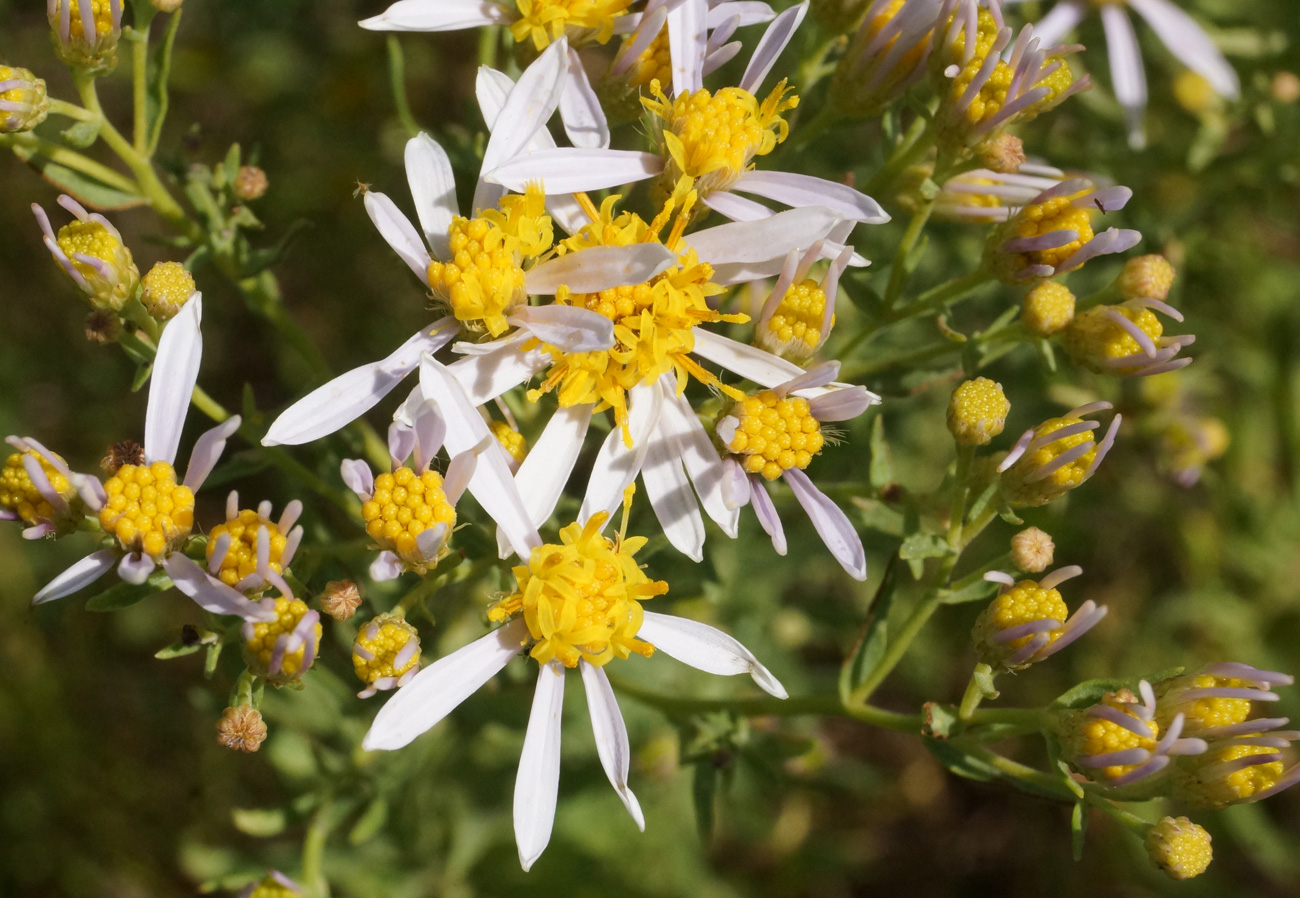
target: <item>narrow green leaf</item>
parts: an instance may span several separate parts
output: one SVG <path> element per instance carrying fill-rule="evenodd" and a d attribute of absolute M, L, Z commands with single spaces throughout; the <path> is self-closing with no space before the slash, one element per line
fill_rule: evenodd
<path fill-rule="evenodd" d="M 88 611 L 101 612 L 117 611 L 135 604 L 165 588 L 156 585 L 154 576 L 144 583 L 137 585 L 121 581 L 87 600 L 85 607 Z M 168 579 L 166 585 L 171 586 Z"/>
<path fill-rule="evenodd" d="M 964 778 L 977 781 L 988 782 L 999 779 L 1003 776 L 997 768 L 978 758 L 972 756 L 950 742 L 937 738 L 923 737 L 923 742 L 932 755 L 949 771 Z"/>
<path fill-rule="evenodd" d="M 702 843 L 706 845 L 711 844 L 715 823 L 715 802 L 718 784 L 718 773 L 711 762 L 706 759 L 695 764 L 692 790 L 697 827 Z"/>
<path fill-rule="evenodd" d="M 388 805 L 384 797 L 376 797 L 361 815 L 348 835 L 349 842 L 353 845 L 358 845 L 368 841 L 381 830 L 388 817 Z"/>
<path fill-rule="evenodd" d="M 231 811 L 232 823 L 237 830 L 251 836 L 263 838 L 274 836 L 283 832 L 286 826 L 286 816 L 284 810 L 279 808 L 265 809 L 236 808 Z"/>
<path fill-rule="evenodd" d="M 897 571 L 899 556 L 894 552 L 887 563 L 883 577 L 870 604 L 867 618 L 864 622 L 857 641 L 842 667 L 839 680 L 839 689 L 842 700 L 846 701 L 855 689 L 868 678 L 883 656 L 888 644 L 888 630 L 887 623 L 898 581 Z"/>
<path fill-rule="evenodd" d="M 1074 804 L 1071 819 L 1072 847 L 1073 857 L 1076 862 L 1082 860 L 1088 817 L 1086 802 L 1079 801 Z"/>
<path fill-rule="evenodd" d="M 111 187 L 84 173 L 54 162 L 39 154 L 32 154 L 24 160 L 54 186 L 86 205 L 100 210 L 119 211 L 144 205 L 145 201 L 142 197 Z"/>
<path fill-rule="evenodd" d="M 98 138 L 102 125 L 102 119 L 87 121 L 78 121 L 61 133 L 61 137 L 69 145 L 79 149 L 83 149 L 93 145 Z"/>
<path fill-rule="evenodd" d="M 941 600 L 943 604 L 959 604 L 978 601 L 991 597 L 996 591 L 998 584 L 979 580 L 959 589 L 944 594 Z"/>

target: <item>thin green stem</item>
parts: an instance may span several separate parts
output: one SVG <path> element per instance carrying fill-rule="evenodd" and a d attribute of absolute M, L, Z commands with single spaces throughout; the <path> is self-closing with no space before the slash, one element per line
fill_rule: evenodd
<path fill-rule="evenodd" d="M 135 151 L 143 157 L 148 159 L 148 134 L 147 95 L 148 85 L 147 72 L 148 50 L 148 24 L 141 25 L 137 22 L 136 34 L 132 41 L 133 123 L 133 144 Z M 136 4 L 137 9 L 148 6 L 145 4 Z M 146 7 L 152 12 L 152 7 Z"/>
<path fill-rule="evenodd" d="M 959 444 L 957 448 L 957 459 L 954 477 L 953 492 L 947 538 L 950 546 L 957 550 L 962 544 L 962 530 L 969 487 L 968 483 L 971 463 L 974 455 L 974 446 Z"/>
<path fill-rule="evenodd" d="M 970 721 L 984 698 L 984 691 L 979 682 L 979 667 L 989 667 L 986 665 L 978 665 L 975 672 L 971 676 L 959 707 L 959 718 L 964 721 Z"/>
<path fill-rule="evenodd" d="M 971 725 L 996 724 L 1027 727 L 1030 731 L 1041 729 L 1047 722 L 1046 712 L 1042 709 L 1006 708 L 987 708 L 973 710 L 969 717 L 964 717 Z"/>
<path fill-rule="evenodd" d="M 981 746 L 970 749 L 968 753 L 996 769 L 1005 776 L 1014 784 L 1033 794 L 1042 795 L 1046 793 L 1063 801 L 1073 803 L 1077 798 L 1067 785 L 1059 777 L 1016 762 Z"/>
<path fill-rule="evenodd" d="M 30 133 L 10 135 L 0 135 L 0 146 L 10 145 L 18 157 L 26 162 L 34 155 L 39 154 L 56 163 L 90 176 L 111 187 L 133 196 L 140 194 L 140 188 L 136 183 L 110 168 L 76 151 L 40 138 Z"/>
<path fill-rule="evenodd" d="M 933 129 L 927 129 L 928 121 L 921 117 L 917 117 L 890 156 L 864 188 L 864 192 L 875 195 L 891 185 L 903 171 L 918 161 L 933 146 L 934 138 Z"/>
<path fill-rule="evenodd" d="M 390 83 L 395 105 L 395 109 L 399 119 L 409 135 L 414 136 L 421 130 L 411 110 L 405 85 L 404 68 L 404 55 L 398 36 L 391 34 L 387 37 L 387 46 Z"/>
<path fill-rule="evenodd" d="M 884 299 L 887 314 L 892 311 L 905 285 L 909 273 L 908 262 L 930 217 L 934 204 L 934 197 L 923 198 L 911 218 L 896 253 Z"/>
<path fill-rule="evenodd" d="M 333 801 L 332 796 L 326 796 L 314 813 L 304 838 L 301 860 L 302 867 L 301 882 L 303 886 L 313 898 L 329 898 L 329 886 L 323 871 L 323 859 L 329 834 L 334 827 Z"/>
<path fill-rule="evenodd" d="M 1126 810 L 1093 789 L 1084 786 L 1084 797 L 1088 804 L 1099 809 L 1139 836 L 1144 836 L 1152 826 L 1150 822 Z"/>
<path fill-rule="evenodd" d="M 50 98 L 48 110 L 50 115 L 57 115 L 79 121 L 97 121 L 100 116 L 80 106 L 55 98 Z"/>

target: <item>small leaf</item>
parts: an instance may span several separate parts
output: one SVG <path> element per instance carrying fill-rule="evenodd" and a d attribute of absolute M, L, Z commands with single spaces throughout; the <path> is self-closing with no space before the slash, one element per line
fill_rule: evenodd
<path fill-rule="evenodd" d="M 88 611 L 101 612 L 117 611 L 133 605 L 152 595 L 170 587 L 170 580 L 161 570 L 153 572 L 146 582 L 138 585 L 121 581 L 87 600 L 85 607 Z"/>
<path fill-rule="evenodd" d="M 985 761 L 972 756 L 950 742 L 941 739 L 923 737 L 924 745 L 938 761 L 951 772 L 961 777 L 977 781 L 988 782 L 999 779 L 1003 776 L 998 769 Z"/>
<path fill-rule="evenodd" d="M 982 580 L 978 580 L 959 589 L 944 593 L 940 601 L 944 604 L 959 604 L 977 601 L 991 597 L 997 588 L 997 584 Z"/>
<path fill-rule="evenodd" d="M 349 842 L 353 845 L 358 845 L 370 840 L 383 827 L 388 817 L 388 805 L 384 797 L 376 797 L 361 815 L 348 835 Z"/>
<path fill-rule="evenodd" d="M 883 415 L 877 414 L 873 420 L 869 444 L 870 450 L 869 481 L 874 489 L 879 490 L 894 481 L 894 476 L 890 451 L 885 439 L 883 428 Z"/>
<path fill-rule="evenodd" d="M 48 181 L 59 189 L 85 205 L 104 211 L 119 211 L 144 205 L 146 201 L 137 194 L 124 192 L 84 173 L 54 162 L 39 154 L 24 153 L 21 147 L 15 147 L 14 152 L 35 169 Z"/>
<path fill-rule="evenodd" d="M 169 646 L 156 652 L 154 658 L 161 660 L 168 660 L 196 653 L 204 647 L 201 643 L 187 643 L 184 638 L 173 643 Z"/>
<path fill-rule="evenodd" d="M 143 362 L 138 365 L 132 380 L 131 392 L 138 392 L 148 381 L 152 371 L 152 362 Z"/>
<path fill-rule="evenodd" d="M 941 557 L 952 554 L 953 548 L 944 537 L 937 534 L 921 532 L 916 532 L 906 538 L 899 550 L 899 557 L 905 560 L 923 559 Z"/>
<path fill-rule="evenodd" d="M 839 681 L 839 689 L 842 700 L 847 703 L 851 695 L 871 674 L 883 656 L 888 644 L 888 632 L 887 623 L 897 585 L 897 570 L 898 554 L 894 553 L 889 559 L 881 582 L 874 595 L 857 641 L 841 669 Z"/>
<path fill-rule="evenodd" d="M 1136 690 L 1140 680 L 1145 679 L 1154 683 L 1180 675 L 1184 672 L 1184 667 L 1174 667 L 1143 677 L 1096 679 L 1088 680 L 1078 684 L 1056 698 L 1049 707 L 1053 709 L 1078 709 L 1085 708 L 1097 703 L 1105 694 L 1125 689 Z"/>
<path fill-rule="evenodd" d="M 231 811 L 232 823 L 239 831 L 251 836 L 264 838 L 277 835 L 284 831 L 286 824 L 286 814 L 281 808 L 265 809 L 236 808 Z"/>
<path fill-rule="evenodd" d="M 204 669 L 204 675 L 205 679 L 210 679 L 215 672 L 218 661 L 224 646 L 223 642 L 219 641 L 208 646 Z"/>
<path fill-rule="evenodd" d="M 259 273 L 284 258 L 290 248 L 293 241 L 299 233 L 310 226 L 311 222 L 306 219 L 299 219 L 291 223 L 279 240 L 270 247 L 249 251 L 243 265 L 243 273 L 245 277 L 252 276 Z"/>
<path fill-rule="evenodd" d="M 941 740 L 946 740 L 964 726 L 958 715 L 956 707 L 928 701 L 923 707 L 924 721 L 922 731 L 924 735 Z"/>
<path fill-rule="evenodd" d="M 977 495 L 971 504 L 967 512 L 967 520 L 975 520 L 983 512 L 985 508 L 997 493 L 998 481 L 994 480 Z"/>
<path fill-rule="evenodd" d="M 79 121 L 61 133 L 61 137 L 71 146 L 80 149 L 89 147 L 97 141 L 102 125 L 102 118 L 89 121 Z"/>
<path fill-rule="evenodd" d="M 1083 852 L 1088 818 L 1086 803 L 1078 800 L 1074 805 L 1071 818 L 1072 848 L 1074 861 L 1081 861 Z"/>
<path fill-rule="evenodd" d="M 903 536 L 905 519 L 903 513 L 890 507 L 881 500 L 862 497 L 852 497 L 851 502 L 859 511 L 859 519 L 863 527 L 899 538 Z"/>

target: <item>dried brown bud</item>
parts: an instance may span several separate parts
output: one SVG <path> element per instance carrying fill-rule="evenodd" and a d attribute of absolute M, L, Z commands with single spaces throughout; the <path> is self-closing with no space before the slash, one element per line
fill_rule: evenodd
<path fill-rule="evenodd" d="M 110 446 L 105 457 L 101 461 L 101 467 L 110 475 L 116 474 L 123 465 L 142 465 L 145 461 L 144 447 L 132 440 L 124 440 Z"/>
<path fill-rule="evenodd" d="M 1038 528 L 1031 526 L 1013 536 L 1011 540 L 1011 550 L 1012 560 L 1016 567 L 1023 571 L 1036 573 L 1044 570 L 1052 564 L 1055 546 L 1049 534 Z"/>
<path fill-rule="evenodd" d="M 96 309 L 89 314 L 85 323 L 85 335 L 88 340 L 105 345 L 115 342 L 119 339 L 122 329 L 122 325 L 117 313 L 106 309 Z"/>
<path fill-rule="evenodd" d="M 1277 72 L 1271 83 L 1271 92 L 1273 97 L 1278 103 L 1291 104 L 1300 99 L 1300 78 L 1294 73 L 1287 71 Z"/>
<path fill-rule="evenodd" d="M 359 588 L 353 581 L 329 581 L 320 597 L 321 606 L 324 611 L 336 620 L 343 621 L 352 617 L 361 603 L 362 597 Z"/>
<path fill-rule="evenodd" d="M 1004 133 L 982 145 L 981 150 L 981 162 L 986 168 L 1001 174 L 1015 174 L 1027 160 L 1021 139 L 1009 134 Z"/>
<path fill-rule="evenodd" d="M 217 726 L 219 744 L 232 750 L 250 753 L 257 751 L 267 735 L 267 727 L 260 712 L 250 706 L 227 707 Z"/>
<path fill-rule="evenodd" d="M 269 181 L 265 172 L 259 167 L 247 165 L 241 167 L 238 171 L 233 186 L 233 192 L 235 197 L 242 202 L 248 202 L 256 200 L 265 195 L 269 186 Z"/>

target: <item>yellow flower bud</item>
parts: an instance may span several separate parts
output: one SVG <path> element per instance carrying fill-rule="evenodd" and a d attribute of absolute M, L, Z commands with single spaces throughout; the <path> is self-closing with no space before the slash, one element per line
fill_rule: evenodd
<path fill-rule="evenodd" d="M 1003 431 L 1011 405 L 1005 396 L 1001 385 L 987 378 L 980 377 L 962 383 L 953 392 L 947 411 L 947 426 L 958 443 L 965 446 L 987 445 L 992 439 Z"/>
<path fill-rule="evenodd" d="M 48 99 L 45 81 L 36 77 L 27 69 L 0 65 L 0 133 L 12 133 L 32 130 L 44 121 L 48 112 Z"/>
<path fill-rule="evenodd" d="M 1184 880 L 1198 876 L 1207 869 L 1212 859 L 1211 837 L 1206 830 L 1186 817 L 1175 818 L 1166 816 L 1149 829 L 1144 839 L 1144 844 L 1152 862 L 1175 880 Z"/>
<path fill-rule="evenodd" d="M 1073 293 L 1064 285 L 1054 281 L 1044 281 L 1027 293 L 1023 300 L 1021 319 L 1030 332 L 1041 337 L 1049 337 L 1066 329 L 1074 319 L 1076 299 Z"/>
<path fill-rule="evenodd" d="M 1163 255 L 1149 254 L 1132 258 L 1127 261 L 1118 280 L 1118 286 L 1123 297 L 1128 300 L 1147 298 L 1161 300 L 1166 300 L 1176 274 L 1174 268 Z"/>
<path fill-rule="evenodd" d="M 175 316 L 180 309 L 196 292 L 196 285 L 193 276 L 178 262 L 162 262 L 154 265 L 141 281 L 143 288 L 141 300 L 150 315 L 160 321 L 165 321 Z"/>

